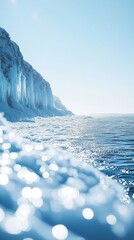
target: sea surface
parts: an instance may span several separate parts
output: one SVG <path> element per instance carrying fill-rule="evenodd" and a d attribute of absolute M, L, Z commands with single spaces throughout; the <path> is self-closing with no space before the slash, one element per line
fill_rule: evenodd
<path fill-rule="evenodd" d="M 11 127 L 16 131 L 18 135 L 23 137 L 32 142 L 41 143 L 50 146 L 50 145 L 64 149 L 66 151 L 68 151 L 81 162 L 82 161 L 86 162 L 90 165 L 92 165 L 116 181 L 122 184 L 128 193 L 132 200 L 134 197 L 134 115 L 99 115 L 95 116 L 77 116 L 61 117 L 41 118 L 37 118 L 32 122 L 23 122 L 11 123 Z"/>

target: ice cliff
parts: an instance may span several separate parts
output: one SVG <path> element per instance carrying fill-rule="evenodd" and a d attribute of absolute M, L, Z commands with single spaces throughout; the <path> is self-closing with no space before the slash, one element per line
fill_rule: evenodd
<path fill-rule="evenodd" d="M 3 112 L 6 118 L 11 121 L 27 119 L 36 116 L 45 116 L 66 115 L 71 113 L 62 105 L 62 103 L 53 96 L 52 91 L 50 85 L 29 63 L 24 60 L 19 48 L 17 44 L 11 40 L 8 33 L 4 29 L 0 28 L 0 111 Z"/>

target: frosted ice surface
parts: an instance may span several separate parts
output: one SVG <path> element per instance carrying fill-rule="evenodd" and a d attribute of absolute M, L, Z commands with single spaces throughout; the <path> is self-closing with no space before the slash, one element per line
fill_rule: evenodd
<path fill-rule="evenodd" d="M 4 113 L 7 119 L 13 121 L 31 118 L 35 116 L 49 116 L 62 115 L 66 115 L 71 113 L 63 106 L 59 99 L 53 96 L 50 84 L 28 63 L 24 60 L 22 55 L 17 44 L 12 41 L 11 40 L 8 33 L 4 29 L 0 28 L 0 111 Z"/>
<path fill-rule="evenodd" d="M 18 138 L 8 127 L 6 122 L 1 116 L 0 121 L 0 239 L 9 240 L 29 239 L 40 240 L 62 239 L 75 240 L 91 239 L 96 240 L 100 239 L 107 240 L 130 240 L 134 239 L 134 212 L 133 205 L 123 202 L 124 195 L 124 191 L 122 187 L 104 175 L 94 168 L 81 163 L 71 157 L 69 153 L 60 149 L 48 147 L 41 144 L 26 143 L 23 139 Z"/>

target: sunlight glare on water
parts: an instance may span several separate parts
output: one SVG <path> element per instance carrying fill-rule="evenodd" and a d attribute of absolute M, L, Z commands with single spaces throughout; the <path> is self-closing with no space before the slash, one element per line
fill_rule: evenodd
<path fill-rule="evenodd" d="M 108 139 L 102 138 L 103 132 L 95 126 L 101 126 L 98 120 L 85 117 L 55 118 L 51 121 L 52 127 L 46 119 L 37 119 L 38 123 L 16 123 L 15 128 L 17 132 L 18 125 L 22 131 L 21 134 L 25 132 L 25 136 L 27 140 L 18 139 L 15 133 L 16 139 L 10 137 L 10 131 L 6 126 L 2 127 L 1 136 L 3 140 L 0 146 L 0 195 L 0 238 L 5 239 L 23 240 L 29 238 L 33 239 L 48 240 L 55 239 L 59 240 L 76 239 L 80 240 L 89 239 L 90 235 L 95 239 L 103 238 L 116 240 L 119 236 L 123 240 L 127 239 L 130 240 L 134 237 L 132 228 L 134 221 L 131 201 L 129 204 L 128 197 L 121 186 L 93 167 L 89 166 L 90 164 L 95 165 L 100 169 L 110 171 L 112 178 L 120 173 L 130 175 L 130 167 L 131 165 L 127 164 L 128 172 L 124 171 L 125 167 L 119 168 L 121 161 L 117 162 L 117 155 L 119 158 L 123 150 L 118 148 L 121 144 L 110 145 L 111 138 L 111 132 L 113 140 L 113 131 L 110 132 L 110 140 L 108 135 Z M 48 126 L 48 132 L 48 147 L 46 141 L 46 132 Z M 101 119 L 101 125 L 110 124 Z M 34 145 L 30 138 L 34 136 Z M 112 149 L 112 146 L 117 147 L 116 151 Z M 72 154 L 78 158 L 76 161 Z M 119 179 L 123 181 L 123 185 L 126 180 Z M 113 156 L 115 161 L 112 164 Z M 131 148 L 131 154 L 134 149 Z M 73 152 L 70 155 L 69 151 Z M 96 232 L 96 225 L 98 230 Z M 54 147 L 59 146 L 59 148 Z"/>
<path fill-rule="evenodd" d="M 52 233 L 54 237 L 58 240 L 65 240 L 66 239 L 68 235 L 68 231 L 66 227 L 64 225 L 60 224 L 59 225 L 55 225 L 52 229 Z"/>
<path fill-rule="evenodd" d="M 34 142 L 39 143 L 38 149 L 42 149 L 44 144 L 46 145 L 59 147 L 65 150 L 68 150 L 78 159 L 96 167 L 110 177 L 121 183 L 125 187 L 131 197 L 134 192 L 134 184 L 133 180 L 134 170 L 134 136 L 133 132 L 134 126 L 134 115 L 117 115 L 105 116 L 93 116 L 92 118 L 88 116 L 58 117 L 53 117 L 51 122 L 49 118 L 36 118 L 35 122 L 27 123 L 27 127 L 25 127 L 24 123 L 11 123 L 12 127 L 16 130 L 19 135 L 24 137 L 28 140 Z M 29 143 L 26 147 L 27 151 L 33 151 Z M 48 174 L 45 170 L 43 174 L 44 178 L 49 178 Z M 51 168 L 53 168 L 52 170 L 56 171 L 58 170 L 56 166 L 52 164 Z M 46 156 L 42 156 L 42 160 L 47 161 Z M 5 155 L 5 158 L 8 159 L 8 155 Z"/>
<path fill-rule="evenodd" d="M 92 219 L 94 216 L 94 211 L 93 213 L 92 209 L 88 208 L 85 208 L 82 212 L 83 217 L 88 220 Z"/>

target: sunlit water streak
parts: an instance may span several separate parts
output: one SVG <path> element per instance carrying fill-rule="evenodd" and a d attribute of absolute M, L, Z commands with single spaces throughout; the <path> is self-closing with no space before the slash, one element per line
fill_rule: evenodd
<path fill-rule="evenodd" d="M 25 137 L 29 141 L 51 145 L 57 146 L 67 150 L 71 151 L 73 155 L 81 161 L 85 161 L 94 166 L 106 174 L 110 177 L 121 183 L 127 190 L 130 196 L 134 197 L 134 115 L 115 115 L 111 116 L 95 116 L 91 117 L 85 116 L 61 117 L 43 118 L 36 118 L 35 122 L 27 122 L 11 123 L 12 127 L 16 130 L 19 135 Z"/>

